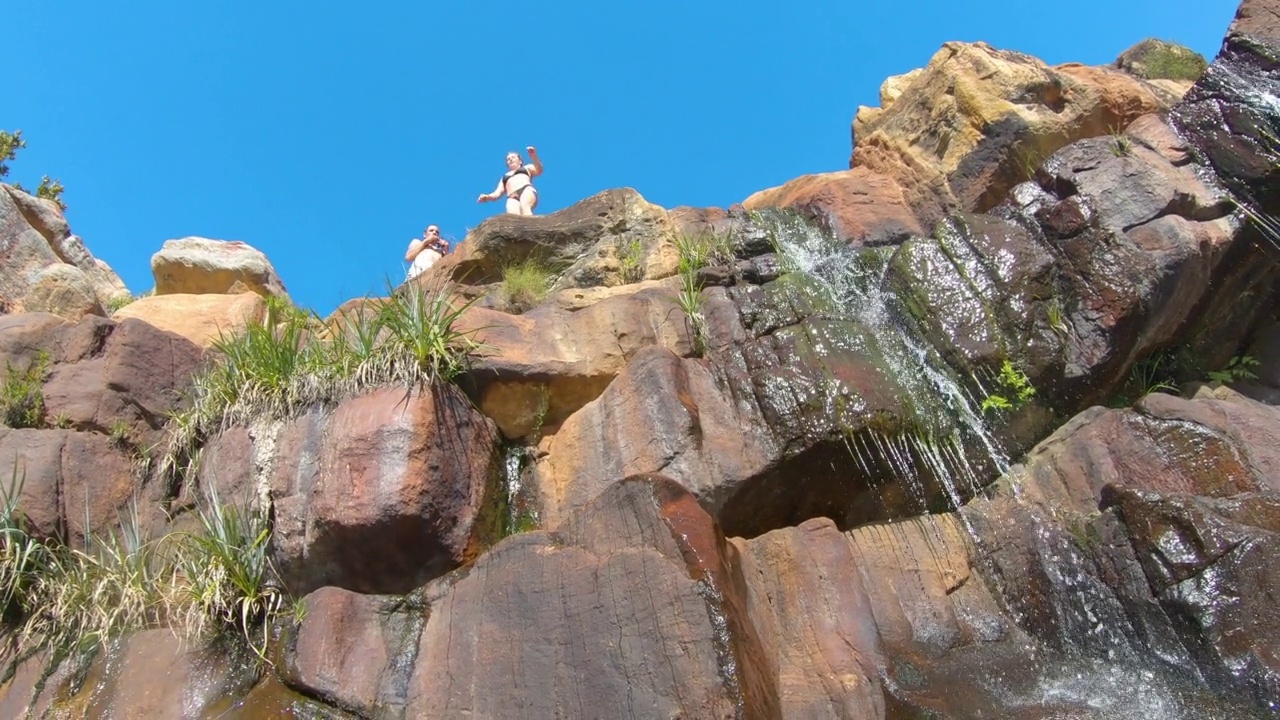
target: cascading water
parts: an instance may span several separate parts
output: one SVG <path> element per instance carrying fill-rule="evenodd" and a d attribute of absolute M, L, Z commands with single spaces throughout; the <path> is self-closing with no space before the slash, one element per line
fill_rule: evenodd
<path fill-rule="evenodd" d="M 845 437 L 855 470 L 873 478 L 886 466 L 891 469 L 891 480 L 915 497 L 917 507 L 927 508 L 930 480 L 942 490 L 950 509 L 961 509 L 987 485 L 1009 473 L 1010 461 L 1001 441 L 984 420 L 981 397 L 996 390 L 991 382 L 975 377 L 966 383 L 913 328 L 901 300 L 885 283 L 888 250 L 851 248 L 798 216 L 770 211 L 754 218 L 771 235 L 781 269 L 806 279 L 785 283 L 799 292 L 819 291 L 825 298 L 798 304 L 825 309 L 868 329 L 875 351 L 907 396 L 902 402 L 914 415 L 913 421 L 879 430 L 863 428 Z M 990 674 L 970 679 L 988 701 L 1014 712 L 1040 706 L 1057 716 L 1149 719 L 1153 717 L 1210 718 L 1222 710 L 1221 698 L 1190 677 L 1177 672 L 1178 658 L 1148 658 L 1152 653 L 1137 642 L 1121 602 L 1095 576 L 1096 569 L 1066 531 L 1046 521 L 1031 504 L 1020 501 L 1015 482 L 1009 487 L 1020 517 L 1032 529 L 1026 545 L 1039 567 L 1037 577 L 1049 587 L 1047 617 L 1027 618 L 1028 609 L 1018 601 L 1025 588 L 1007 588 L 983 540 L 991 519 L 978 528 L 968 512 L 955 513 L 972 542 L 972 561 L 986 568 L 984 576 L 1017 626 L 1028 628 L 1029 637 L 1018 634 L 1016 657 L 989 661 Z M 809 406 L 838 418 L 844 396 L 838 380 L 831 377 L 828 386 L 812 391 L 822 399 Z M 815 355 L 820 356 L 841 340 L 810 331 Z M 883 676 L 886 688 L 896 687 L 896 678 Z"/>
<path fill-rule="evenodd" d="M 952 507 L 959 507 L 989 482 L 1007 471 L 1010 464 L 1000 441 L 983 422 L 977 401 L 925 341 L 913 334 L 904 321 L 905 314 L 896 295 L 884 287 L 885 257 L 884 250 L 855 251 L 814 225 L 795 215 L 773 212 L 757 216 L 773 238 L 783 269 L 809 277 L 826 296 L 827 304 L 868 330 L 876 349 L 907 395 L 904 402 L 915 413 L 916 432 L 891 434 L 875 432 L 853 438 L 848 447 L 861 467 L 868 468 L 876 457 L 886 459 L 923 508 L 928 505 L 922 468 L 940 485 Z M 828 395 L 837 396 L 837 389 L 828 387 Z M 814 350 L 820 354 L 825 348 L 819 344 Z"/>

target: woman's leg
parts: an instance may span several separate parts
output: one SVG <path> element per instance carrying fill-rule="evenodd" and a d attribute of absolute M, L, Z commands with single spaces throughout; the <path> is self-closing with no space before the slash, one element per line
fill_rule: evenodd
<path fill-rule="evenodd" d="M 511 214 L 519 215 L 523 214 L 520 200 L 516 198 L 508 196 L 505 201 L 506 205 L 506 213 Z"/>
<path fill-rule="evenodd" d="M 538 201 L 538 195 L 536 189 L 532 186 L 526 186 L 520 196 L 521 215 L 534 216 L 534 210 Z"/>

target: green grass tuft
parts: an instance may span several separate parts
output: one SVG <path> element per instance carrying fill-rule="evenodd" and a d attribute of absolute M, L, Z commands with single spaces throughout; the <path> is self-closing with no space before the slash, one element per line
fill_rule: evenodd
<path fill-rule="evenodd" d="M 0 417 L 7 426 L 14 428 L 39 428 L 44 426 L 44 408 L 43 383 L 48 371 L 49 355 L 42 351 L 37 356 L 36 360 L 24 369 L 19 368 L 7 361 L 3 383 L 0 387 Z"/>
<path fill-rule="evenodd" d="M 506 308 L 513 313 L 521 313 L 536 307 L 546 296 L 550 288 L 552 280 L 552 272 L 535 259 L 527 259 L 522 261 L 513 263 L 504 267 L 500 295 Z"/>

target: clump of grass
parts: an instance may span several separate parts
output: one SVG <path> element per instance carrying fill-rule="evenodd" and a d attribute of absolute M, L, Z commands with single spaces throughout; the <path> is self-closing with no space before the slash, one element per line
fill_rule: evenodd
<path fill-rule="evenodd" d="M 376 311 L 362 310 L 340 317 L 330 339 L 325 339 L 319 317 L 278 303 L 269 303 L 263 323 L 251 323 L 239 334 L 218 338 L 213 364 L 192 380 L 187 408 L 170 416 L 168 443 L 159 463 L 162 476 L 174 479 L 178 473 L 191 468 L 202 440 L 221 429 L 257 418 L 286 419 L 318 403 L 333 402 L 365 390 L 388 385 L 415 387 L 452 380 L 466 368 L 471 355 L 482 348 L 471 335 L 454 328 L 459 318 L 474 302 L 458 303 L 448 293 L 410 284 L 392 292 Z"/>
<path fill-rule="evenodd" d="M 135 301 L 135 298 L 128 292 L 110 297 L 105 304 L 105 308 L 109 315 L 112 314 Z"/>
<path fill-rule="evenodd" d="M 220 502 L 212 492 L 198 508 L 202 527 L 195 533 L 174 533 L 154 540 L 142 532 L 135 504 L 117 531 L 99 537 L 87 532 L 84 550 L 74 549 L 52 540 L 41 540 L 29 533 L 17 503 L 22 485 L 16 465 L 11 483 L 0 498 L 0 597 L 6 622 L 16 630 L 20 653 L 49 648 L 57 657 L 90 652 L 121 636 L 137 630 L 168 627 L 183 637 L 204 640 L 221 633 L 243 638 L 264 661 L 270 620 L 281 613 L 285 603 L 265 553 L 270 535 L 265 512 L 250 512 Z"/>
<path fill-rule="evenodd" d="M 44 426 L 44 407 L 43 384 L 47 374 L 49 362 L 49 355 L 42 351 L 27 368 L 18 368 L 10 362 L 6 362 L 5 375 L 0 390 L 0 417 L 7 426 L 14 428 L 38 428 Z"/>
<path fill-rule="evenodd" d="M 642 263 L 643 259 L 643 245 L 640 238 L 634 237 L 619 243 L 617 253 L 619 264 L 619 273 L 624 283 L 633 283 L 638 282 L 643 278 L 644 270 Z"/>
<path fill-rule="evenodd" d="M 709 236 L 691 236 L 681 235 L 676 237 L 675 243 L 678 254 L 678 273 L 681 283 L 677 295 L 677 303 L 684 314 L 693 343 L 695 354 L 702 355 L 706 350 L 709 334 L 705 316 L 702 311 L 703 301 L 700 283 L 698 279 L 698 271 L 707 266 L 714 252 Z"/>
<path fill-rule="evenodd" d="M 1110 136 L 1109 147 L 1112 153 L 1118 157 L 1127 157 L 1132 155 L 1133 148 L 1132 139 L 1124 133 L 1122 129 L 1117 127 L 1112 127 L 1110 131 Z"/>
<path fill-rule="evenodd" d="M 209 492 L 205 505 L 198 509 L 202 532 L 187 536 L 175 563 L 182 581 L 179 587 L 185 601 L 184 627 L 189 634 L 199 637 L 208 636 L 210 620 L 216 628 L 232 629 L 240 634 L 261 659 L 265 660 L 270 618 L 283 613 L 285 600 L 283 593 L 275 583 L 267 552 L 270 533 L 266 513 L 222 503 L 215 492 Z"/>
<path fill-rule="evenodd" d="M 535 259 L 529 259 L 512 263 L 504 267 L 500 291 L 500 296 L 507 309 L 515 313 L 521 313 L 533 308 L 545 298 L 550 288 L 552 277 L 551 271 Z"/>

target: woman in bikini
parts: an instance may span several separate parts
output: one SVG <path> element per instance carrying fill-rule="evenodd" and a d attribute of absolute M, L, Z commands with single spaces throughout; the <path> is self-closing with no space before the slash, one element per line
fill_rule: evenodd
<path fill-rule="evenodd" d="M 495 201 L 506 195 L 506 212 L 511 214 L 532 216 L 538 201 L 537 191 L 532 184 L 532 178 L 541 174 L 543 168 L 534 146 L 527 146 L 527 151 L 531 160 L 530 164 L 522 164 L 520 155 L 514 151 L 507 154 L 506 161 L 508 170 L 502 177 L 496 189 L 491 193 L 480 195 L 477 202 Z"/>

